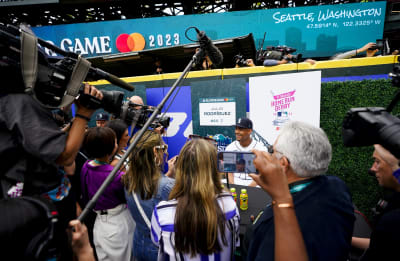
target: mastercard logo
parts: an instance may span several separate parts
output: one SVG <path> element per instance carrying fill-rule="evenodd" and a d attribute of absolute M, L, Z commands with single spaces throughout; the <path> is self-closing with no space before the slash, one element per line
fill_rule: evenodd
<path fill-rule="evenodd" d="M 121 52 L 140 51 L 144 49 L 145 45 L 145 40 L 143 36 L 139 33 L 133 33 L 131 34 L 121 34 L 117 37 L 116 41 L 116 45 L 117 49 Z"/>

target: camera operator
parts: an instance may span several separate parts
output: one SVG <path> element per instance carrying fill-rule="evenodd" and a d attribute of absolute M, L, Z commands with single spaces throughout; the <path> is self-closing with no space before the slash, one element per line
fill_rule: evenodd
<path fill-rule="evenodd" d="M 369 260 L 394 260 L 396 256 L 399 257 L 398 252 L 398 244 L 400 241 L 400 184 L 398 179 L 396 179 L 395 175 L 400 172 L 399 165 L 399 160 L 381 145 L 375 143 L 373 155 L 374 162 L 370 170 L 374 172 L 380 186 L 387 190 L 388 194 L 384 199 L 384 201 L 380 201 L 376 208 L 373 225 L 373 229 L 370 240 L 366 239 L 354 238 L 353 236 L 352 242 L 353 246 L 357 246 L 360 248 L 368 248 L 365 253 L 360 259 L 364 261 Z"/>
<path fill-rule="evenodd" d="M 59 220 L 56 230 L 65 232 L 68 221 L 75 217 L 74 207 L 76 203 L 67 197 L 71 186 L 68 178 L 59 166 L 72 166 L 82 143 L 86 126 L 94 110 L 86 108 L 76 99 L 77 113 L 68 134 L 60 130 L 53 117 L 51 111 L 42 106 L 33 96 L 21 92 L 16 88 L 16 92 L 0 93 L 0 144 L 0 156 L 2 160 L 1 169 L 1 199 L 23 196 L 40 195 L 53 201 L 59 213 Z M 103 97 L 102 93 L 92 86 L 85 84 L 84 94 L 101 100 Z M 67 245 L 66 238 L 61 236 L 58 245 Z"/>
<path fill-rule="evenodd" d="M 294 62 L 296 63 L 300 61 L 302 56 L 301 54 L 296 55 L 292 55 L 293 52 L 296 52 L 296 49 L 290 47 L 284 46 L 279 46 L 275 47 L 267 47 L 267 51 L 262 51 L 258 54 L 257 59 L 257 63 L 261 63 L 265 66 L 271 66 L 289 63 L 290 62 Z"/>
<path fill-rule="evenodd" d="M 145 106 L 143 100 L 140 96 L 133 96 L 129 98 L 129 101 L 138 106 L 134 106 L 133 109 L 138 110 L 142 109 L 143 106 Z M 166 133 L 166 131 L 165 127 L 160 124 L 158 124 L 158 126 L 154 128 L 154 132 L 155 130 L 158 134 L 162 135 Z M 135 126 L 134 130 L 131 133 L 131 127 L 129 127 L 129 131 L 131 137 L 132 136 L 139 130 L 139 128 Z M 148 107 L 152 108 L 154 107 L 150 106 Z"/>
<path fill-rule="evenodd" d="M 296 49 L 290 47 L 284 46 L 279 46 L 275 47 L 267 47 L 267 51 L 259 51 L 257 57 L 257 64 L 261 64 L 265 66 L 272 66 L 290 63 L 297 63 L 301 62 L 302 58 L 302 54 L 293 55 L 292 53 L 296 52 Z M 312 59 L 307 59 L 303 61 L 309 63 L 313 66 L 316 62 L 316 61 Z"/>

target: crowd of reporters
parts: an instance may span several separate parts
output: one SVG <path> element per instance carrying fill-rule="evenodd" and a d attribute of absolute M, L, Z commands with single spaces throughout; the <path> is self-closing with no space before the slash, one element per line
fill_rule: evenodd
<path fill-rule="evenodd" d="M 5 90 L 0 94 L 0 115 L 1 201 L 2 215 L 0 237 L 2 248 L 2 257 L 6 260 L 72 260 L 73 256 L 83 260 L 234 260 L 239 246 L 244 260 L 347 260 L 352 243 L 357 246 L 358 239 L 352 238 L 355 216 L 350 194 L 345 183 L 336 177 L 326 175 L 332 156 L 331 144 L 323 130 L 302 122 L 290 122 L 284 126 L 269 152 L 253 151 L 256 156 L 254 163 L 260 174 L 251 176 L 258 185 L 269 194 L 272 200 L 256 217 L 246 233 L 246 239 L 241 242 L 239 233 L 240 213 L 231 195 L 223 189 L 217 166 L 217 151 L 214 144 L 205 139 L 191 139 L 186 142 L 179 155 L 168 160 L 168 173 L 162 173 L 168 157 L 167 146 L 161 136 L 165 126 L 154 125 L 152 129 L 136 132 L 139 125 L 128 127 L 127 123 L 100 113 L 96 119 L 96 127 L 88 128 L 88 124 L 95 109 L 86 101 L 95 99 L 100 105 L 104 97 L 111 95 L 85 83 L 79 97 L 71 97 L 76 106 L 74 117 L 67 128 L 59 128 L 50 110 L 42 105 L 38 96 L 26 91 L 24 82 L 14 88 Z M 383 147 L 375 144 L 374 164 L 371 170 L 375 172 L 380 185 L 394 192 L 384 208 L 377 216 L 371 239 L 359 245 L 367 249 L 362 260 L 391 259 L 397 257 L 396 244 L 399 240 L 399 160 Z M 93 205 L 92 220 L 86 218 L 87 227 L 76 219 L 115 170 L 115 176 Z M 128 104 L 129 123 L 153 109 L 142 104 L 133 102 Z M 127 158 L 123 157 L 131 135 L 135 135 L 137 143 Z"/>
<path fill-rule="evenodd" d="M 205 139 L 191 139 L 184 145 L 179 155 L 168 160 L 168 172 L 163 174 L 163 167 L 168 157 L 167 147 L 160 134 L 153 130 L 146 130 L 134 150 L 118 171 L 111 184 L 107 187 L 94 206 L 94 222 L 87 222 L 89 233 L 80 221 L 74 220 L 100 187 L 123 154 L 129 139 L 128 125 L 119 119 L 108 119 L 103 112 L 96 119 L 104 122 L 98 126 L 87 129 L 87 124 L 93 111 L 84 107 L 77 100 L 78 109 L 67 134 L 51 123 L 52 115 L 33 100 L 29 104 L 42 117 L 46 115 L 46 122 L 40 118 L 33 122 L 29 113 L 18 118 L 1 118 L 5 126 L 14 126 L 24 137 L 10 135 L 7 140 L 14 140 L 15 146 L 26 154 L 25 158 L 17 157 L 30 166 L 40 157 L 47 159 L 41 166 L 56 166 L 59 181 L 52 184 L 30 180 L 28 176 L 8 175 L 18 180 L 2 180 L 3 203 L 9 198 L 15 199 L 21 196 L 43 196 L 55 205 L 58 215 L 55 237 L 57 245 L 55 254 L 59 260 L 72 260 L 70 246 L 80 260 L 166 260 L 194 260 L 207 257 L 216 260 L 233 260 L 237 246 L 243 250 L 242 258 L 249 260 L 283 260 L 295 256 L 300 260 L 345 260 L 349 257 L 355 217 L 350 194 L 345 184 L 337 177 L 325 176 L 331 159 L 331 146 L 323 130 L 301 122 L 292 122 L 284 126 L 274 145 L 266 152 L 252 150 L 256 155 L 254 163 L 261 175 L 250 175 L 271 197 L 272 203 L 259 214 L 246 234 L 247 239 L 240 243 L 239 227 L 240 215 L 232 196 L 221 187 L 221 175 L 217 169 L 217 157 L 215 144 Z M 365 251 L 364 260 L 373 260 L 377 256 L 393 256 L 392 242 L 399 238 L 393 233 L 398 226 L 391 223 L 398 218 L 398 202 L 395 196 L 389 207 L 379 218 L 369 244 L 364 244 Z M 375 145 L 373 168 L 381 185 L 395 191 L 400 191 L 400 184 L 391 173 L 399 169 L 399 161 L 382 147 Z M 11 252 L 5 251 L 4 256 L 27 259 L 26 253 L 15 251 L 31 241 L 25 237 L 39 232 L 31 227 L 32 232 L 25 236 L 15 233 L 19 238 L 14 238 L 5 232 L 3 227 L 2 240 Z M 67 168 L 75 168 L 80 178 L 79 185 L 69 181 Z M 86 85 L 85 92 L 100 99 L 103 95 L 92 86 Z M 27 100 L 32 98 L 25 94 L 9 94 L 0 98 L 3 108 L 13 96 L 25 95 Z M 79 150 L 86 157 L 83 166 L 76 164 L 75 158 Z M 64 229 L 74 227 L 69 231 L 72 241 L 67 243 Z M 17 163 L 10 160 L 8 169 L 11 174 Z M 23 213 L 25 209 L 10 209 L 10 213 Z M 3 137 L 7 132 L 12 127 L 3 127 Z M 43 167 L 37 166 L 38 174 L 43 174 Z M 1 155 L 6 158 L 5 151 L 12 151 L 10 145 Z M 34 174 L 36 169 L 32 168 L 24 172 Z M 21 190 L 16 189 L 19 183 L 24 183 Z M 52 141 L 38 139 L 36 134 Z M 29 222 L 20 222 L 24 229 Z M 12 227 L 12 233 L 22 228 Z M 55 153 L 60 155 L 48 158 Z M 385 168 L 386 161 L 391 163 Z M 74 185 L 80 189 L 73 190 Z"/>

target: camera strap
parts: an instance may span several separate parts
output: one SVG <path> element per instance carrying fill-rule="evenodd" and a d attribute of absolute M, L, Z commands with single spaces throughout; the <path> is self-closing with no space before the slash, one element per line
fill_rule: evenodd
<path fill-rule="evenodd" d="M 37 46 L 38 42 L 37 37 L 31 34 L 21 30 L 21 51 L 20 55 L 22 75 L 25 86 L 25 93 L 32 94 L 33 90 L 36 80 L 37 76 L 38 58 L 38 51 Z"/>
<path fill-rule="evenodd" d="M 80 56 L 79 55 L 77 62 L 74 67 L 70 80 L 67 86 L 66 92 L 59 107 L 65 107 L 69 105 L 74 102 L 75 99 L 78 95 L 80 87 L 82 83 L 85 79 L 90 68 L 91 64 L 89 61 Z"/>
<path fill-rule="evenodd" d="M 21 29 L 21 53 L 20 57 L 22 74 L 25 86 L 25 93 L 32 95 L 37 100 L 43 105 L 47 107 L 38 100 L 35 96 L 34 90 L 35 84 L 37 78 L 38 64 L 38 40 L 36 36 Z M 89 61 L 80 56 L 79 56 L 72 72 L 70 80 L 67 85 L 67 87 L 61 103 L 57 108 L 65 107 L 73 103 L 75 99 L 78 95 L 82 83 L 85 79 L 90 68 L 91 64 Z"/>

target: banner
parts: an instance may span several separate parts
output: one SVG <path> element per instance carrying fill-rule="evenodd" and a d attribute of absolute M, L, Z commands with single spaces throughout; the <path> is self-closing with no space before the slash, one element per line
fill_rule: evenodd
<path fill-rule="evenodd" d="M 231 126 L 235 125 L 236 117 L 236 103 L 234 97 L 226 98 L 221 98 L 217 97 L 215 98 L 200 98 L 199 105 L 200 126 Z"/>
<path fill-rule="evenodd" d="M 322 57 L 331 56 L 339 52 L 360 48 L 369 42 L 374 42 L 378 39 L 382 39 L 385 19 L 386 1 L 346 4 L 258 10 L 208 14 L 175 16 L 86 23 L 37 27 L 33 29 L 37 36 L 49 41 L 65 50 L 75 52 L 87 57 L 145 50 L 194 43 L 185 37 L 186 30 L 191 26 L 195 26 L 206 33 L 213 40 L 230 38 L 253 34 L 257 49 L 266 33 L 264 47 L 269 46 L 285 45 L 297 49 L 297 53 L 302 53 L 304 57 Z M 191 39 L 196 40 L 195 30 L 188 30 L 188 35 Z"/>
<path fill-rule="evenodd" d="M 293 120 L 306 122 L 319 127 L 320 117 L 321 76 L 321 71 L 314 71 L 312 72 L 307 72 L 254 77 L 249 77 L 249 112 L 250 118 L 253 122 L 253 128 L 272 145 L 278 135 L 281 128 L 288 121 Z"/>

